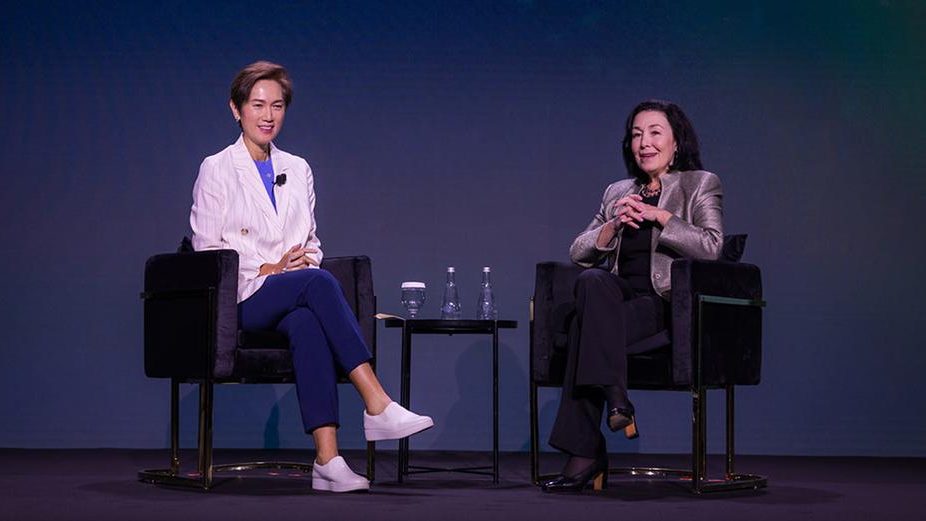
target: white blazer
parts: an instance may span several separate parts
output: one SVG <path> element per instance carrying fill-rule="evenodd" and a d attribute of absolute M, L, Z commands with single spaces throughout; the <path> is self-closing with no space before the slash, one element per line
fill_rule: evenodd
<path fill-rule="evenodd" d="M 286 174 L 286 182 L 281 186 L 273 186 L 276 203 L 275 211 L 254 162 L 246 148 L 241 136 L 236 142 L 218 153 L 203 160 L 194 186 L 190 222 L 193 233 L 192 241 L 195 251 L 218 249 L 233 249 L 239 253 L 238 296 L 239 303 L 255 293 L 262 285 L 267 277 L 258 275 L 261 264 L 279 262 L 285 252 L 295 245 L 314 248 L 319 251 L 311 255 L 313 264 L 318 267 L 323 256 L 317 236 L 314 216 L 315 198 L 312 170 L 304 159 L 280 150 L 271 143 L 270 154 L 275 175 Z"/>

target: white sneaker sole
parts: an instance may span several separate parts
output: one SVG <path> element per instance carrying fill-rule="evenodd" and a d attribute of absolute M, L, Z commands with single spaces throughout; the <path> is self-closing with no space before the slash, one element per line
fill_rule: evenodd
<path fill-rule="evenodd" d="M 369 482 L 345 483 L 340 483 L 321 478 L 312 478 L 312 489 L 318 491 L 336 492 L 338 493 L 342 492 L 363 491 L 370 490 Z"/>
<path fill-rule="evenodd" d="M 428 418 L 422 418 L 421 420 L 409 424 L 402 428 L 397 430 L 389 429 L 365 429 L 365 436 L 368 441 L 377 441 L 392 440 L 404 438 L 431 428 L 434 424 L 432 419 Z"/>

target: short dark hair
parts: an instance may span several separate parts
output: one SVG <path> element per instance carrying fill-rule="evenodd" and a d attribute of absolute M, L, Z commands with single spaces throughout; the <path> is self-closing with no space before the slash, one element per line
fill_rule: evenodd
<path fill-rule="evenodd" d="M 247 66 L 238 72 L 231 85 L 230 94 L 230 99 L 239 110 L 248 99 L 255 84 L 262 80 L 272 80 L 280 83 L 286 107 L 290 105 L 292 98 L 292 84 L 287 71 L 283 66 L 267 61 L 257 61 Z"/>
<path fill-rule="evenodd" d="M 675 171 L 699 170 L 703 168 L 701 163 L 698 139 L 691 122 L 679 106 L 671 102 L 653 99 L 641 102 L 634 108 L 626 120 L 625 133 L 622 144 L 623 159 L 629 175 L 635 178 L 640 182 L 649 182 L 649 177 L 637 164 L 631 148 L 633 121 L 637 114 L 646 111 L 655 111 L 662 112 L 666 117 L 672 129 L 673 135 L 677 145 L 677 153 L 670 168 Z"/>

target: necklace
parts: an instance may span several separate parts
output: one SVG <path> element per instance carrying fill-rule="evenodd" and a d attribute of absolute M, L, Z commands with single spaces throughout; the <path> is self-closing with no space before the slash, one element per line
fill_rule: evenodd
<path fill-rule="evenodd" d="M 657 196 L 661 194 L 661 183 L 656 189 L 650 189 L 647 185 L 643 185 L 640 190 L 639 194 L 645 198 L 649 198 Z"/>

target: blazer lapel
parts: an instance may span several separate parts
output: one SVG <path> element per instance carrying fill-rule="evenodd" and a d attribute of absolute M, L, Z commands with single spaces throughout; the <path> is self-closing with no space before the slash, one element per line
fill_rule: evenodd
<path fill-rule="evenodd" d="M 253 160 L 247 150 L 243 142 L 243 138 L 239 138 L 232 151 L 235 168 L 237 174 L 242 185 L 254 195 L 253 200 L 257 201 L 257 205 L 260 210 L 270 222 L 274 223 L 276 227 L 281 228 L 281 222 L 270 200 Z"/>
<path fill-rule="evenodd" d="M 665 209 L 677 215 L 678 197 L 678 172 L 670 172 L 660 176 L 661 186 L 661 191 L 657 206 L 658 208 Z M 661 228 L 654 225 L 651 238 L 652 242 L 651 247 L 651 251 L 655 251 L 658 243 L 661 232 Z"/>

